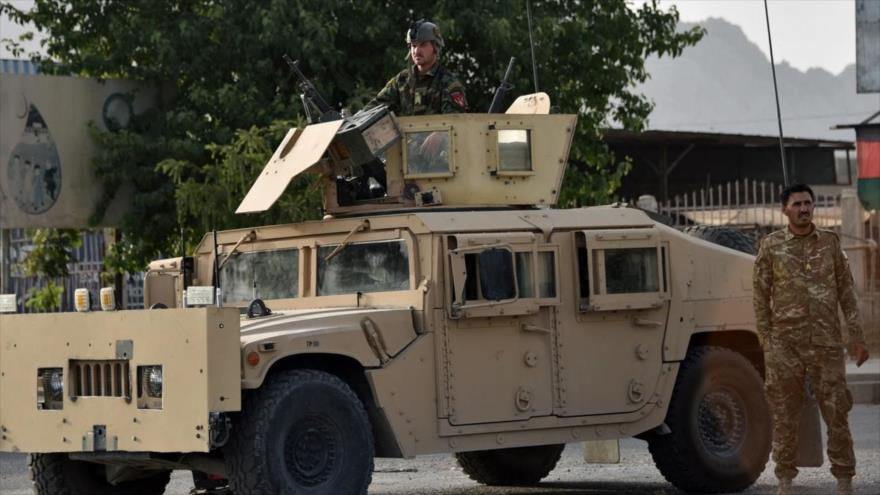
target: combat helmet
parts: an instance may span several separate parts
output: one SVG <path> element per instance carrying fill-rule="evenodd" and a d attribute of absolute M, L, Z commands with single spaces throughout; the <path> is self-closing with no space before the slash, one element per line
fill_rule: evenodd
<path fill-rule="evenodd" d="M 425 19 L 421 19 L 412 23 L 406 33 L 406 43 L 408 44 L 429 41 L 435 43 L 438 48 L 444 48 L 444 41 L 439 28 L 436 24 Z"/>

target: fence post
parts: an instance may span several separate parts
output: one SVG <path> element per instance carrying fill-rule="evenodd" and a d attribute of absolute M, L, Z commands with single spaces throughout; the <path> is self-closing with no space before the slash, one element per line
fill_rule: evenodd
<path fill-rule="evenodd" d="M 13 287 L 10 278 L 11 274 L 10 265 L 10 232 L 5 228 L 0 228 L 0 293 L 5 294 L 9 293 Z"/>
<path fill-rule="evenodd" d="M 863 211 L 855 189 L 851 188 L 841 190 L 841 241 L 844 248 L 864 245 L 864 232 Z M 854 278 L 856 288 L 859 293 L 864 293 L 866 276 L 865 253 L 864 249 L 848 249 L 846 252 Z"/>

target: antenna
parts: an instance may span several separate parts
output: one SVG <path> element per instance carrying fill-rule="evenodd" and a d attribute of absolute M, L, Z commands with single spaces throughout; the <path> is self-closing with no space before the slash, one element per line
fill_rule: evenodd
<path fill-rule="evenodd" d="M 213 232 L 214 269 L 215 297 L 217 306 L 221 308 L 221 291 L 220 268 L 218 246 L 217 230 L 214 227 Z"/>
<path fill-rule="evenodd" d="M 768 6 L 767 0 L 764 0 L 764 5 L 765 15 L 768 37 L 769 50 L 775 97 L 779 135 L 779 144 L 783 176 L 784 186 L 787 187 L 790 185 L 787 168 L 783 140 L 783 133 L 780 107 L 774 59 L 770 26 Z"/>
<path fill-rule="evenodd" d="M 531 58 L 533 69 L 533 77 L 534 81 L 535 93 L 539 93 L 538 77 L 534 46 L 533 37 L 532 22 L 532 18 L 530 6 L 530 0 L 526 0 L 527 14 L 528 27 L 529 33 L 529 38 L 531 54 Z"/>

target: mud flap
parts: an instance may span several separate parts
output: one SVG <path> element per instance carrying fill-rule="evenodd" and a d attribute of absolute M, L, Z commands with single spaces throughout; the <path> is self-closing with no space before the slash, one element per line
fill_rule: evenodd
<path fill-rule="evenodd" d="M 587 463 L 596 464 L 620 464 L 620 458 L 619 439 L 605 440 L 588 441 L 584 442 L 584 459 Z"/>
<path fill-rule="evenodd" d="M 824 461 L 822 433 L 819 407 L 817 402 L 808 383 L 805 386 L 805 401 L 802 409 L 798 433 L 798 449 L 796 463 L 797 467 L 821 467 Z"/>

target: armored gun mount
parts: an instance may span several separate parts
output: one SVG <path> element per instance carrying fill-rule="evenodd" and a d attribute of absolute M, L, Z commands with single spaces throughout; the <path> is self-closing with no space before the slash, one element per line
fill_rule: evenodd
<path fill-rule="evenodd" d="M 452 208 L 495 207 L 537 207 L 554 205 L 557 200 L 576 123 L 576 115 L 548 115 L 549 99 L 544 93 L 519 97 L 505 114 L 455 114 L 397 117 L 381 106 L 342 120 L 314 124 L 289 131 L 237 209 L 237 213 L 264 212 L 276 202 L 293 178 L 304 172 L 321 175 L 325 210 L 332 215 L 347 215 L 379 211 L 442 206 Z"/>

